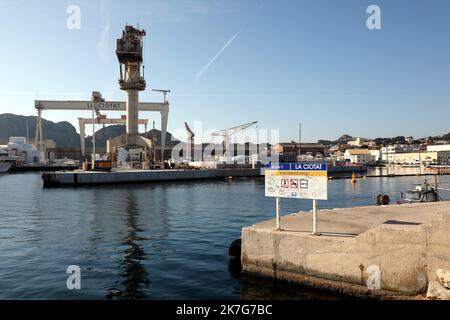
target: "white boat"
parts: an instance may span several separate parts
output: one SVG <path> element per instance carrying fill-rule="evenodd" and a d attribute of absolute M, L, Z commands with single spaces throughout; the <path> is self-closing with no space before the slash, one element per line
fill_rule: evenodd
<path fill-rule="evenodd" d="M 5 173 L 9 171 L 9 170 L 14 164 L 16 160 L 15 158 L 9 157 L 7 152 L 3 149 L 0 149 L 0 173 Z"/>
<path fill-rule="evenodd" d="M 402 194 L 402 198 L 405 203 L 429 202 L 435 202 L 440 201 L 440 197 L 437 188 L 430 187 L 426 180 L 423 184 L 417 184 L 413 185 L 412 189 L 406 192 L 406 194 Z"/>
<path fill-rule="evenodd" d="M 12 166 L 14 162 L 11 162 L 0 160 L 0 174 L 3 173 L 5 173 L 9 171 L 9 170 Z"/>

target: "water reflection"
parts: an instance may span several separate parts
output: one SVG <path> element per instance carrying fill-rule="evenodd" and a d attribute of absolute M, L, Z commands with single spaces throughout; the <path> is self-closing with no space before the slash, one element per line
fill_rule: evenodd
<path fill-rule="evenodd" d="M 106 297 L 109 299 L 115 298 L 122 299 L 142 299 L 147 298 L 144 292 L 150 282 L 148 279 L 148 274 L 143 265 L 143 261 L 147 258 L 142 246 L 138 243 L 143 240 L 138 234 L 143 231 L 139 227 L 138 221 L 139 213 L 137 202 L 137 200 L 133 193 L 127 192 L 125 190 L 124 199 L 125 206 L 124 209 L 125 219 L 127 230 L 125 235 L 122 240 L 122 244 L 126 245 L 126 249 L 122 252 L 123 258 L 120 264 L 123 289 L 119 290 L 112 288 L 109 291 Z"/>
<path fill-rule="evenodd" d="M 5 200 L 0 209 L 0 299 L 96 299 L 100 298 L 121 299 L 153 298 L 158 299 L 235 299 L 239 298 L 252 299 L 310 299 L 326 299 L 329 295 L 297 286 L 258 279 L 254 281 L 244 277 L 241 283 L 240 267 L 228 266 L 227 251 L 231 242 L 241 236 L 242 228 L 274 217 L 274 200 L 264 195 L 264 179 L 201 182 L 195 183 L 165 183 L 77 188 L 41 189 L 41 175 L 35 174 L 1 176 L 0 181 L 1 194 Z M 330 180 L 328 185 L 329 201 L 319 201 L 319 209 L 375 205 L 377 195 L 381 193 L 390 194 L 393 203 L 400 196 L 400 192 L 409 190 L 414 183 L 433 182 L 432 177 L 414 176 L 407 177 L 359 179 L 353 191 L 350 179 Z M 65 289 L 65 265 L 76 264 L 83 268 L 83 290 L 75 292 Z M 282 199 L 283 214 L 311 209 L 311 200 Z M 450 176 L 438 176 L 439 185 L 450 191 Z M 443 199 L 450 199 L 449 191 L 439 190 Z"/>
<path fill-rule="evenodd" d="M 314 300 L 318 299 L 325 300 L 346 300 L 350 298 L 342 294 L 335 294 L 329 291 L 325 291 L 288 282 L 256 277 L 243 274 L 241 282 L 242 283 L 240 297 L 243 300 Z"/>
<path fill-rule="evenodd" d="M 240 260 L 237 260 L 229 259 L 228 268 L 229 273 L 232 278 L 236 279 L 240 279 L 241 275 L 242 268 Z"/>

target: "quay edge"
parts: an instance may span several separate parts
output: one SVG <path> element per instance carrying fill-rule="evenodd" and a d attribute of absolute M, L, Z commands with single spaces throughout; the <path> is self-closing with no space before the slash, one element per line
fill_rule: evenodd
<path fill-rule="evenodd" d="M 43 184 L 44 188 L 68 186 L 87 186 L 119 184 L 140 183 L 198 180 L 217 179 L 221 179 L 229 177 L 260 177 L 264 175 L 263 169 L 206 169 L 204 170 L 131 170 L 112 172 L 81 171 L 44 173 L 42 175 Z"/>
<path fill-rule="evenodd" d="M 243 273 L 292 282 L 354 296 L 393 299 L 408 299 L 423 298 L 429 282 L 436 280 L 436 269 L 450 269 L 450 202 L 439 202 L 435 203 L 362 207 L 341 209 L 320 210 L 318 214 L 318 229 L 322 236 L 311 236 L 312 215 L 309 211 L 281 217 L 282 231 L 274 231 L 275 220 L 265 221 L 242 229 L 242 252 L 241 257 Z M 381 278 L 379 289 L 368 289 L 367 280 L 374 275 L 373 267 L 379 267 Z"/>

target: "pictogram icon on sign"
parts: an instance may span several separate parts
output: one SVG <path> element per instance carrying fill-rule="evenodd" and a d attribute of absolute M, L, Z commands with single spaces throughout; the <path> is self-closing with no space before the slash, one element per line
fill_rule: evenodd
<path fill-rule="evenodd" d="M 290 188 L 293 189 L 299 189 L 299 179 L 290 179 Z"/>
<path fill-rule="evenodd" d="M 303 189 L 308 189 L 308 180 L 304 179 L 301 179 L 300 182 L 300 188 Z"/>

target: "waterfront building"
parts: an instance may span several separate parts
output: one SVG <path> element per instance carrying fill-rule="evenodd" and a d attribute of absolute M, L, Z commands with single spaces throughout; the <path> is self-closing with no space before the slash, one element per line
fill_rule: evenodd
<path fill-rule="evenodd" d="M 347 149 L 345 152 L 344 156 L 345 160 L 355 164 L 370 164 L 374 162 L 373 157 L 371 153 L 368 149 Z"/>
<path fill-rule="evenodd" d="M 356 138 L 355 140 L 349 141 L 347 143 L 348 145 L 356 147 L 360 147 L 363 146 L 363 140 L 360 138 Z"/>
<path fill-rule="evenodd" d="M 300 144 L 292 142 L 290 143 L 280 143 L 273 146 L 272 152 L 277 153 L 281 155 L 295 155 L 302 154 L 306 154 L 311 153 L 314 157 L 319 153 L 324 156 L 329 156 L 329 149 L 325 145 L 316 143 L 302 143 Z"/>
<path fill-rule="evenodd" d="M 372 157 L 372 161 L 375 163 L 379 162 L 380 160 L 381 162 L 381 149 L 376 149 L 374 150 L 369 150 L 370 154 L 371 152 Z"/>
<path fill-rule="evenodd" d="M 408 153 L 419 153 L 427 150 L 423 146 L 419 145 L 412 145 L 396 144 L 394 145 L 389 145 L 381 148 L 381 159 L 383 162 L 394 163 L 396 162 L 395 154 Z"/>
<path fill-rule="evenodd" d="M 338 151 L 334 152 L 331 156 L 331 159 L 335 162 L 345 162 L 345 156 L 344 152 L 340 151 Z"/>
<path fill-rule="evenodd" d="M 307 155 L 313 158 L 318 157 L 329 157 L 329 149 L 325 145 L 316 143 L 302 143 L 300 144 L 292 142 L 290 143 L 281 143 L 277 144 L 272 147 L 272 154 L 278 154 L 279 156 L 280 162 L 284 162 L 289 163 L 298 161 L 298 157 L 302 155 Z"/>
<path fill-rule="evenodd" d="M 429 164 L 446 164 L 450 156 L 450 151 L 426 151 L 424 152 L 402 153 L 394 154 L 392 163 L 397 164 L 413 164 L 417 165 L 422 164 L 428 165 Z"/>
<path fill-rule="evenodd" d="M 450 151 L 450 144 L 436 144 L 432 145 L 428 145 L 427 147 L 427 151 L 433 152 L 446 151 Z"/>

